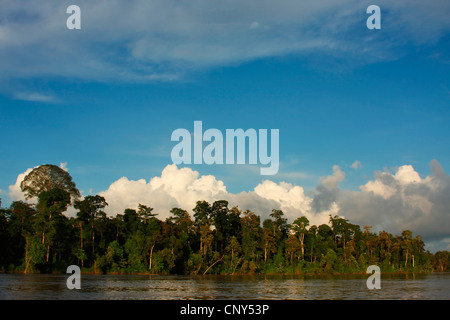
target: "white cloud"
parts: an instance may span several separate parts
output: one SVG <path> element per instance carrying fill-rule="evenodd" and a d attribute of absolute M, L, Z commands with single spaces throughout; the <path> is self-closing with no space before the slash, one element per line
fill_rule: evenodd
<path fill-rule="evenodd" d="M 62 162 L 64 163 L 60 163 L 60 168 L 67 172 L 68 172 L 67 163 L 68 162 Z"/>
<path fill-rule="evenodd" d="M 351 166 L 351 168 L 355 169 L 353 170 L 357 170 L 363 167 L 362 166 L 362 165 L 360 161 L 358 160 L 356 160 Z"/>
<path fill-rule="evenodd" d="M 34 168 L 29 168 L 24 172 L 19 174 L 14 185 L 10 185 L 9 188 L 9 197 L 11 201 L 26 201 L 25 196 L 20 187 L 21 182 L 22 182 L 26 175 L 28 175 L 33 169 Z M 30 199 L 29 203 L 37 203 L 36 199 Z"/>
<path fill-rule="evenodd" d="M 31 0 L 3 0 L 0 15 L 0 68 L 2 72 L 0 79 L 5 84 L 9 82 L 15 85 L 2 86 L 3 90 L 16 90 L 12 95 L 18 99 L 45 102 L 54 102 L 59 100 L 50 94 L 27 89 L 20 81 L 56 77 L 102 81 L 118 80 L 127 81 L 170 81 L 182 78 L 184 73 L 190 70 L 241 63 L 254 59 L 295 54 L 325 53 L 330 57 L 344 58 L 349 63 L 368 63 L 397 56 L 389 50 L 405 44 L 434 42 L 449 32 L 447 13 L 450 9 L 448 0 L 434 0 L 432 6 L 423 1 L 392 1 L 380 0 L 378 4 L 382 10 L 382 28 L 388 28 L 389 32 L 368 33 L 365 23 L 367 5 L 357 0 L 331 1 L 267 1 L 253 0 L 245 1 L 231 0 L 226 2 L 203 0 L 188 3 L 173 0 L 137 1 L 96 1 L 78 0 L 77 4 L 81 9 L 81 30 L 67 30 L 66 25 L 66 8 L 71 3 L 46 0 L 39 1 L 39 7 Z M 17 90 L 17 81 L 25 87 Z"/>
<path fill-rule="evenodd" d="M 259 23 L 256 21 L 252 22 L 250 25 L 250 29 L 257 29 L 259 27 Z"/>
<path fill-rule="evenodd" d="M 394 172 L 384 171 L 375 173 L 374 179 L 361 186 L 359 191 L 340 190 L 339 183 L 345 179 L 345 174 L 339 166 L 333 166 L 333 174 L 321 178 L 312 193 L 306 192 L 301 186 L 284 182 L 276 183 L 270 180 L 264 180 L 252 190 L 235 194 L 228 192 L 224 183 L 211 175 L 201 176 L 198 172 L 186 167 L 180 168 L 173 164 L 165 167 L 160 176 L 152 177 L 148 182 L 143 179 L 133 180 L 123 177 L 114 182 L 104 191 L 99 194 L 105 197 L 109 204 L 105 211 L 110 215 L 121 213 L 127 208 L 137 208 L 139 203 L 151 206 L 161 219 L 168 218 L 171 208 L 180 207 L 191 213 L 197 201 L 205 200 L 211 203 L 217 200 L 229 200 L 229 205 L 251 210 L 260 216 L 262 221 L 268 218 L 272 209 L 282 209 L 290 223 L 299 216 L 305 215 L 312 224 L 320 225 L 329 221 L 329 215 L 339 215 L 356 224 L 374 226 L 374 232 L 384 230 L 399 235 L 403 230 L 410 229 L 415 235 L 420 234 L 436 248 L 443 246 L 441 239 L 450 238 L 450 198 L 450 178 L 436 160 L 430 162 L 432 174 L 422 179 L 417 171 L 410 165 L 399 166 Z M 33 169 L 29 169 L 18 175 L 15 185 L 9 186 L 9 196 L 11 200 L 25 200 L 20 188 L 20 181 Z M 67 214 L 74 215 L 76 211 L 71 208 Z"/>
<path fill-rule="evenodd" d="M 155 212 L 160 214 L 163 217 L 168 217 L 170 210 L 174 207 L 180 207 L 189 210 L 195 207 L 196 201 L 202 200 L 213 201 L 226 195 L 226 189 L 222 181 L 217 181 L 214 176 L 209 175 L 200 177 L 198 172 L 187 168 L 179 169 L 173 164 L 165 167 L 160 177 L 154 177 L 148 182 L 143 179 L 135 181 L 123 177 L 111 184 L 110 188 L 98 194 L 104 196 L 109 205 L 105 210 L 110 214 L 122 213 L 125 208 L 137 208 L 138 203 L 149 205 L 155 208 Z"/>
<path fill-rule="evenodd" d="M 429 239 L 437 239 L 450 234 L 450 214 L 448 210 L 450 203 L 448 196 L 450 192 L 450 177 L 446 175 L 437 161 L 433 160 L 430 164 L 432 170 L 432 174 L 423 179 L 413 167 L 409 165 L 400 166 L 394 173 L 386 171 L 376 173 L 374 179 L 360 187 L 360 192 L 343 191 L 338 202 L 340 208 L 351 221 L 360 224 L 372 225 L 379 230 L 383 229 L 398 234 L 402 231 L 408 229 Z"/>
<path fill-rule="evenodd" d="M 322 184 L 328 188 L 336 188 L 339 182 L 343 181 L 345 178 L 345 174 L 341 169 L 339 166 L 335 165 L 333 167 L 333 174 L 329 176 L 320 178 L 321 184 Z"/>
<path fill-rule="evenodd" d="M 48 94 L 44 94 L 36 92 L 19 92 L 15 94 L 14 95 L 14 99 L 19 100 L 30 101 L 37 102 L 54 103 L 58 102 L 58 100 L 55 96 Z"/>
<path fill-rule="evenodd" d="M 155 208 L 155 212 L 159 214 L 161 218 L 167 218 L 172 207 L 180 207 L 191 212 L 198 200 L 205 200 L 211 203 L 217 200 L 228 200 L 230 205 L 251 210 L 260 215 L 262 220 L 269 218 L 272 209 L 281 209 L 290 221 L 302 215 L 307 216 L 313 224 L 328 223 L 328 215 L 331 211 L 327 210 L 323 213 L 312 212 L 311 204 L 313 199 L 306 195 L 302 187 L 283 182 L 276 183 L 267 179 L 259 184 L 251 191 L 235 194 L 227 192 L 226 188 L 223 182 L 210 175 L 201 177 L 198 172 L 188 168 L 178 168 L 173 164 L 165 167 L 160 177 L 153 177 L 148 181 L 141 179 L 136 181 L 123 177 L 111 184 L 108 189 L 99 194 L 105 197 L 109 205 L 105 210 L 111 215 L 122 213 L 125 208 L 137 208 L 138 202 Z"/>

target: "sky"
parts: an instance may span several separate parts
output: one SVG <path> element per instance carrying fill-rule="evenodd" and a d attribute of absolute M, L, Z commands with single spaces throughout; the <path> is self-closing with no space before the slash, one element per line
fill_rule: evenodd
<path fill-rule="evenodd" d="M 68 171 L 83 195 L 100 194 L 108 200 L 107 214 L 114 215 L 141 203 L 154 207 L 160 218 L 168 217 L 170 208 L 180 207 L 191 212 L 196 200 L 229 200 L 230 205 L 252 210 L 265 219 L 274 208 L 281 208 L 290 221 L 304 214 L 314 224 L 328 223 L 330 214 L 345 217 L 351 222 L 396 234 L 408 229 L 423 237 L 428 251 L 450 250 L 450 175 L 450 130 L 449 123 L 450 91 L 450 3 L 446 0 L 420 1 L 302 1 L 285 0 L 107 1 L 22 1 L 2 0 L 0 4 L 0 196 L 3 206 L 24 198 L 19 186 L 25 174 L 41 164 L 56 164 Z M 202 121 L 203 129 L 215 128 L 224 133 L 228 129 L 279 129 L 279 169 L 276 175 L 260 175 L 260 164 L 172 164 L 171 151 L 177 143 L 170 140 L 172 132 L 181 127 L 193 133 L 195 121 Z M 381 29 L 367 29 L 367 9 L 373 3 L 381 8 Z M 68 30 L 66 8 L 74 3 L 81 9 L 80 29 Z"/>

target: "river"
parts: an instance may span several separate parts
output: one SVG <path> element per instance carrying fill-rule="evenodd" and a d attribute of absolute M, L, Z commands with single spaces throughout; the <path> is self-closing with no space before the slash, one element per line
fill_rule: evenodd
<path fill-rule="evenodd" d="M 369 275 L 309 276 L 297 275 L 293 276 L 170 276 L 120 275 L 81 275 L 81 289 L 68 289 L 66 284 L 69 274 L 47 275 L 0 274 L 0 300 L 55 300 L 59 299 L 70 300 L 169 300 L 177 299 L 214 300 L 241 299 L 262 300 L 322 300 L 326 299 L 369 300 L 379 299 L 400 300 L 410 300 L 414 299 L 429 300 L 450 300 L 450 273 L 434 273 L 430 274 L 381 274 L 381 288 L 369 290 L 366 284 Z"/>

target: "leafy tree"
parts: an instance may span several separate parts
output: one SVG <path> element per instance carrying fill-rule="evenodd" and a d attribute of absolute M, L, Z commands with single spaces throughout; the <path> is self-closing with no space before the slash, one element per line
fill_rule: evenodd
<path fill-rule="evenodd" d="M 68 206 L 70 203 L 70 195 L 67 191 L 57 188 L 53 188 L 52 190 L 41 192 L 38 197 L 38 202 L 37 206 L 38 212 L 37 216 L 41 230 L 42 238 L 42 243 L 47 247 L 46 262 L 49 262 L 50 247 L 53 243 L 54 238 L 58 231 L 58 223 L 62 217 L 62 212 L 66 211 Z"/>
<path fill-rule="evenodd" d="M 299 251 L 302 249 L 301 243 L 297 237 L 291 234 L 292 235 L 289 235 L 287 240 L 286 241 L 286 253 L 289 258 L 290 256 L 290 265 L 293 266 L 294 255 Z"/>
<path fill-rule="evenodd" d="M 27 259 L 25 262 L 25 268 L 24 273 L 28 273 L 30 271 L 34 269 L 35 265 L 40 264 L 42 264 L 45 260 L 46 250 L 47 252 L 45 245 L 37 238 L 33 236 L 34 237 L 30 237 L 28 243 L 27 241 L 27 246 L 26 251 L 28 255 L 27 254 Z"/>
<path fill-rule="evenodd" d="M 258 254 L 260 250 L 260 245 L 262 233 L 262 229 L 260 225 L 260 217 L 253 212 L 249 210 L 245 210 L 242 217 L 240 219 L 240 223 L 242 230 L 241 232 L 242 236 L 242 249 L 243 253 L 248 259 L 253 260 L 258 260 Z"/>
<path fill-rule="evenodd" d="M 107 251 L 105 256 L 106 264 L 107 268 L 112 271 L 118 271 L 122 268 L 123 268 L 125 264 L 123 256 L 123 249 L 120 245 L 116 240 L 113 240 L 108 246 Z"/>
<path fill-rule="evenodd" d="M 6 248 L 11 248 L 11 253 L 12 261 L 17 263 L 23 256 L 25 253 L 25 262 L 28 261 L 28 257 L 29 255 L 27 250 L 29 247 L 28 242 L 35 232 L 33 226 L 37 211 L 34 206 L 22 201 L 14 201 L 8 210 L 1 209 L 6 213 L 4 220 L 7 225 L 9 237 L 8 241 L 4 240 L 6 245 L 7 241 L 9 244 Z M 5 249 L 6 252 L 10 250 Z"/>
<path fill-rule="evenodd" d="M 400 245 L 403 251 L 403 253 L 405 257 L 405 268 L 407 267 L 408 263 L 411 258 L 412 246 L 412 232 L 409 230 L 403 230 L 401 234 L 402 236 L 401 245 Z"/>
<path fill-rule="evenodd" d="M 273 233 L 274 235 L 277 239 L 279 241 L 285 238 L 287 235 L 289 229 L 289 225 L 287 223 L 287 219 L 283 217 L 284 215 L 283 211 L 281 210 L 273 209 L 271 214 L 270 215 L 274 220 L 273 229 Z"/>
<path fill-rule="evenodd" d="M 92 243 L 92 259 L 95 259 L 95 233 L 96 221 L 106 214 L 102 211 L 108 204 L 103 196 L 96 195 L 94 196 L 86 196 L 83 200 L 79 200 L 75 201 L 74 208 L 78 210 L 77 215 L 78 220 L 82 223 L 80 226 L 80 237 L 83 238 L 82 231 L 82 225 L 89 225 L 90 227 Z M 83 250 L 82 239 L 81 241 L 80 249 Z"/>
<path fill-rule="evenodd" d="M 313 262 L 313 257 L 315 261 L 315 248 L 317 241 L 318 243 L 317 233 L 318 229 L 316 225 L 314 225 L 310 227 L 307 234 L 307 239 L 310 250 L 310 262 Z"/>
<path fill-rule="evenodd" d="M 200 237 L 199 251 L 202 256 L 206 253 L 207 249 L 205 245 L 206 239 L 211 232 L 210 226 L 211 222 L 211 218 L 212 210 L 211 205 L 206 201 L 197 201 L 196 205 L 193 209 L 194 215 L 194 225 Z"/>
<path fill-rule="evenodd" d="M 152 212 L 154 209 L 148 206 L 142 204 L 138 204 L 138 209 L 137 213 L 140 220 L 144 222 L 144 224 L 146 223 L 149 218 L 157 216 L 159 214 L 153 214 Z"/>
<path fill-rule="evenodd" d="M 211 217 L 216 230 L 216 237 L 219 242 L 220 240 L 220 252 L 223 253 L 224 245 L 227 236 L 227 232 L 230 229 L 229 224 L 229 216 L 228 201 L 224 200 L 218 200 L 213 203 L 211 213 Z"/>
<path fill-rule="evenodd" d="M 198 228 L 204 225 L 209 224 L 211 223 L 210 218 L 211 220 L 212 210 L 211 205 L 206 201 L 197 201 L 195 208 L 193 209 L 194 215 L 194 225 Z"/>
<path fill-rule="evenodd" d="M 329 224 L 309 226 L 309 220 L 305 217 L 298 217 L 290 227 L 281 210 L 272 210 L 270 217 L 261 223 L 260 216 L 249 210 L 242 211 L 237 207 L 228 208 L 228 202 L 223 200 L 216 201 L 211 205 L 205 201 L 198 201 L 191 215 L 182 208 L 170 209 L 171 216 L 164 221 L 158 219 L 150 206 L 138 204 L 138 209 L 127 209 L 122 213 L 109 218 L 103 210 L 107 205 L 105 199 L 99 196 L 89 196 L 81 200 L 74 200 L 78 216 L 69 219 L 63 214 L 71 200 L 69 192 L 58 188 L 40 191 L 37 206 L 20 201 L 14 202 L 7 208 L 0 208 L 0 271 L 15 270 L 29 272 L 39 272 L 65 271 L 67 265 L 86 260 L 92 262 L 91 271 L 116 272 L 134 272 L 196 274 L 223 274 L 264 272 L 268 273 L 315 272 L 364 272 L 369 264 L 378 264 L 383 272 L 408 271 L 447 271 L 449 264 L 449 252 L 443 251 L 432 254 L 425 250 L 425 245 L 420 234 L 414 237 L 409 229 L 396 236 L 383 231 L 378 234 L 372 233 L 370 226 L 363 226 L 363 233 L 360 227 L 339 216 L 330 216 Z"/>
<path fill-rule="evenodd" d="M 446 251 L 437 251 L 434 256 L 433 259 L 433 266 L 434 270 L 442 272 L 446 272 L 448 268 L 450 265 L 450 252 Z"/>
<path fill-rule="evenodd" d="M 28 175 L 27 173 L 20 185 L 22 191 L 24 192 L 27 199 L 40 196 L 38 195 L 45 191 L 49 191 L 56 188 L 61 189 L 69 193 L 72 200 L 76 200 L 81 196 L 80 193 L 68 172 L 58 166 L 49 164 L 45 164 L 33 169 Z"/>
<path fill-rule="evenodd" d="M 276 234 L 274 231 L 274 227 L 275 223 L 271 220 L 270 219 L 266 219 L 263 223 L 263 228 L 262 245 L 264 252 L 264 264 L 265 262 L 266 264 L 270 254 L 275 254 L 277 251 L 277 243 Z"/>
<path fill-rule="evenodd" d="M 233 273 L 237 266 L 239 262 L 240 261 L 236 262 L 238 260 L 236 259 L 241 252 L 242 251 L 241 246 L 236 237 L 232 236 L 229 244 L 226 248 L 226 253 L 227 251 L 230 255 L 230 265 L 232 272 L 230 273 Z"/>
<path fill-rule="evenodd" d="M 162 238 L 161 229 L 162 222 L 158 219 L 153 217 L 148 220 L 145 231 L 146 241 L 146 254 L 148 257 L 148 270 L 152 272 L 153 266 L 153 253 L 156 245 L 161 242 Z"/>
<path fill-rule="evenodd" d="M 300 242 L 301 248 L 301 252 L 303 258 L 304 256 L 304 248 L 305 236 L 307 232 L 307 228 L 309 225 L 309 220 L 304 216 L 303 216 L 294 220 L 292 228 L 298 238 Z"/>
<path fill-rule="evenodd" d="M 4 209 L 0 207 L 0 266 L 7 270 L 7 267 L 11 258 L 11 253 L 9 252 L 7 244 L 9 241 L 10 236 L 8 232 L 8 226 L 7 215 L 9 215 L 9 210 Z"/>

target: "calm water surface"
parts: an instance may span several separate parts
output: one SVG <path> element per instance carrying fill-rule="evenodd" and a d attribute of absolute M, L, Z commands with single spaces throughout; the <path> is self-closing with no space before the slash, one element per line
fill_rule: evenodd
<path fill-rule="evenodd" d="M 431 274 L 389 275 L 381 275 L 381 290 L 367 290 L 366 281 L 369 275 L 313 276 L 208 276 L 204 277 L 182 276 L 149 276 L 127 275 L 81 275 L 81 290 L 69 290 L 66 285 L 66 281 L 69 275 L 42 275 L 0 274 L 0 299 L 80 299 L 85 300 L 134 299 L 166 300 L 177 299 L 262 299 L 279 300 L 292 299 L 296 300 L 307 299 L 400 299 L 404 300 L 417 299 L 450 300 L 450 273 L 435 273 Z"/>

